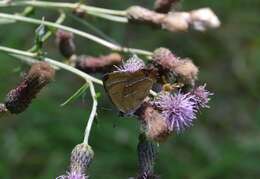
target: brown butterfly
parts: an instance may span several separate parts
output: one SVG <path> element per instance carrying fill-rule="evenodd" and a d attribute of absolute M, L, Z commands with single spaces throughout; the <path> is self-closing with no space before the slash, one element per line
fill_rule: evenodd
<path fill-rule="evenodd" d="M 133 72 L 117 71 L 110 73 L 106 74 L 103 79 L 105 89 L 114 105 L 122 112 L 125 114 L 130 114 L 134 113 L 137 108 L 139 108 L 143 101 L 149 94 L 149 92 L 156 80 L 156 72 L 155 70 L 147 69 L 140 69 L 140 70 Z"/>

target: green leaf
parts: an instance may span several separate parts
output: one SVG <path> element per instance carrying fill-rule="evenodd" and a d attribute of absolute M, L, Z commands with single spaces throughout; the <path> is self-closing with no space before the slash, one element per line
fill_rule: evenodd
<path fill-rule="evenodd" d="M 72 101 L 73 100 L 74 100 L 79 97 L 83 94 L 84 94 L 85 90 L 86 91 L 89 86 L 87 83 L 85 84 L 80 88 L 70 97 L 63 103 L 61 105 L 62 107 L 66 105 Z"/>
<path fill-rule="evenodd" d="M 45 25 L 41 24 L 35 31 L 35 43 L 34 41 L 35 45 L 34 52 L 38 52 L 37 51 L 39 52 L 42 48 L 45 36 L 45 35 L 48 31 L 48 29 Z"/>

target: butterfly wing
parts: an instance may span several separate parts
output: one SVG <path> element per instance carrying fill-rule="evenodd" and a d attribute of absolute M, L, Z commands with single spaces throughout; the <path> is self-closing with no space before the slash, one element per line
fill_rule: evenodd
<path fill-rule="evenodd" d="M 134 72 L 113 72 L 106 75 L 103 80 L 105 88 L 112 101 L 119 110 L 124 113 L 128 113 L 128 114 L 133 112 L 141 105 L 143 101 L 149 94 L 149 92 L 155 80 L 154 76 L 150 75 L 149 70 L 143 70 L 145 69 Z"/>

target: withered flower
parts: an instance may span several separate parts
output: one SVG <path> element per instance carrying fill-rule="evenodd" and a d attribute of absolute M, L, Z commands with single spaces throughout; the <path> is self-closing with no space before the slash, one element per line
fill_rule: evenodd
<path fill-rule="evenodd" d="M 55 71 L 48 63 L 44 62 L 39 62 L 34 64 L 33 64 L 27 75 L 24 79 L 17 87 L 13 89 L 8 93 L 6 97 L 5 104 L 6 108 L 12 113 L 18 114 L 24 111 L 35 97 L 39 91 L 49 83 L 53 78 L 55 74 Z"/>

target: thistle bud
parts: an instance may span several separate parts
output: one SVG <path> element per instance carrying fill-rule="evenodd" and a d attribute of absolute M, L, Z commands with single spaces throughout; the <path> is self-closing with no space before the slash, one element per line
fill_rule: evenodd
<path fill-rule="evenodd" d="M 115 66 L 113 65 L 118 65 L 121 63 L 122 59 L 121 55 L 120 55 L 117 53 L 111 53 L 111 54 L 104 56 L 97 57 L 85 56 L 79 56 L 76 60 L 75 64 L 76 68 L 83 71 L 87 73 L 104 73 L 109 71 Z"/>
<path fill-rule="evenodd" d="M 161 21 L 164 17 L 165 16 L 164 14 L 160 14 L 145 8 L 138 6 L 133 6 L 127 9 L 127 15 L 128 19 L 134 22 L 142 22 L 151 24 L 160 25 Z"/>
<path fill-rule="evenodd" d="M 5 104 L 6 108 L 12 113 L 18 114 L 24 111 L 35 97 L 40 90 L 50 82 L 53 78 L 55 74 L 54 70 L 48 63 L 44 62 L 41 62 L 33 64 L 30 70 L 25 78 L 17 87 L 13 89 L 8 93 L 6 97 Z"/>
<path fill-rule="evenodd" d="M 142 108 L 141 109 L 138 114 L 140 118 L 143 123 L 143 128 L 144 126 L 145 133 L 148 139 L 158 142 L 162 142 L 166 140 L 170 134 L 170 132 L 167 125 L 167 121 L 166 120 L 158 110 L 154 109 L 154 107 L 148 104 L 143 104 Z"/>
<path fill-rule="evenodd" d="M 194 85 L 195 80 L 197 79 L 198 73 L 199 72 L 198 67 L 191 61 L 193 60 L 187 59 L 181 59 L 183 60 L 179 60 L 178 62 L 174 64 L 173 70 L 177 75 L 180 79 L 180 83 L 181 82 L 185 84 L 189 84 Z"/>
<path fill-rule="evenodd" d="M 62 30 L 58 30 L 56 34 L 56 42 L 59 48 L 60 52 L 64 57 L 68 58 L 72 56 L 74 54 L 75 54 L 76 47 L 74 41 L 74 35 L 70 32 L 69 32 Z"/>
<path fill-rule="evenodd" d="M 170 13 L 167 15 L 165 17 L 161 22 L 162 28 L 166 29 L 172 32 L 183 31 L 187 31 L 189 27 L 190 18 L 190 14 L 186 12 L 173 12 L 175 13 Z"/>
<path fill-rule="evenodd" d="M 85 175 L 86 173 L 86 171 L 90 164 L 94 156 L 94 152 L 93 151 L 89 145 L 84 143 L 82 143 L 75 146 L 71 153 L 70 166 L 70 170 L 64 175 L 62 175 L 56 178 L 57 179 L 86 179 L 89 177 Z"/>
<path fill-rule="evenodd" d="M 162 13 L 166 13 L 170 11 L 172 6 L 180 0 L 156 0 L 154 4 L 154 7 L 155 11 Z"/>
<path fill-rule="evenodd" d="M 90 146 L 84 143 L 83 143 L 76 145 L 74 149 L 72 151 L 71 156 L 70 169 L 72 171 L 79 171 L 83 173 L 85 173 L 86 170 L 89 166 L 94 156 L 94 153 Z"/>
<path fill-rule="evenodd" d="M 191 11 L 190 13 L 191 19 L 191 23 L 196 30 L 204 31 L 209 28 L 215 28 L 219 27 L 221 23 L 220 21 L 213 11 L 209 8 L 202 8 L 200 9 Z"/>

